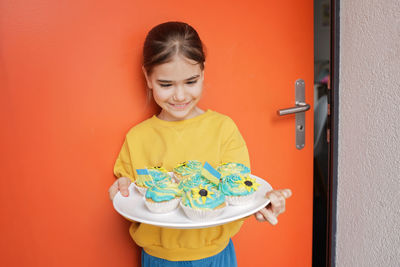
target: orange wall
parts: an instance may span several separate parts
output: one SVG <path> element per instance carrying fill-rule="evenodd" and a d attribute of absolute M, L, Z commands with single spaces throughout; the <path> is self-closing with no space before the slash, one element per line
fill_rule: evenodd
<path fill-rule="evenodd" d="M 235 64 L 248 64 L 250 73 L 254 65 L 233 45 L 229 47 L 225 42 L 226 35 L 235 36 L 235 27 L 221 35 L 215 28 L 222 16 L 214 8 L 236 13 L 227 2 L 205 6 L 203 2 L 154 1 L 151 9 L 145 1 L 104 1 L 58 1 L 40 0 L 36 1 L 3 1 L 0 17 L 0 63 L 1 95 L 0 100 L 2 129 L 0 133 L 1 157 L 0 201 L 2 216 L 1 222 L 0 265 L 8 266 L 138 266 L 139 250 L 128 235 L 128 224 L 113 209 L 106 190 L 114 180 L 112 168 L 126 131 L 132 126 L 152 114 L 153 108 L 146 105 L 143 79 L 140 69 L 140 56 L 143 39 L 150 27 L 167 20 L 187 21 L 195 26 L 209 49 L 206 71 L 205 95 L 201 105 L 231 115 L 241 94 L 248 94 L 243 88 L 247 83 L 240 79 L 234 80 L 217 74 L 218 70 L 226 68 L 235 69 Z M 262 266 L 263 251 L 256 251 L 258 244 L 268 245 L 268 240 L 259 236 L 272 237 L 278 246 L 274 251 L 276 258 L 269 260 L 273 267 L 286 257 L 284 266 L 310 266 L 311 219 L 305 221 L 303 232 L 283 231 L 289 222 L 284 220 L 276 228 L 263 224 L 257 224 L 252 217 L 234 239 L 242 245 L 238 252 L 240 266 L 248 266 L 245 262 L 254 260 L 254 266 Z M 236 30 L 257 35 L 257 30 L 248 28 L 253 21 L 252 11 L 264 5 L 264 1 L 257 1 L 251 6 L 238 1 L 236 7 L 241 24 Z M 248 139 L 249 151 L 255 151 L 258 145 L 249 128 L 255 122 L 236 115 L 239 126 Z M 288 259 L 284 250 L 286 238 L 304 239 L 305 245 Z M 206 88 L 217 88 L 229 86 L 235 93 L 222 102 L 219 93 Z M 274 29 L 274 17 L 258 18 L 266 20 L 272 35 L 286 38 L 280 29 Z M 306 202 L 306 215 L 310 218 L 312 188 L 304 186 L 304 194 L 310 194 Z M 289 186 L 284 179 L 274 181 L 276 187 Z M 302 212 L 298 211 L 289 215 L 293 222 Z M 257 53 L 250 50 L 245 52 L 256 59 Z M 283 74 L 267 74 L 282 80 Z M 256 160 L 252 166 L 259 167 L 262 163 Z M 306 78 L 310 82 L 313 75 L 309 72 Z M 294 264 L 306 256 L 301 265 Z M 283 10 L 285 4 L 276 4 Z M 312 46 L 308 51 L 312 58 Z M 193 10 L 190 14 L 184 10 Z"/>

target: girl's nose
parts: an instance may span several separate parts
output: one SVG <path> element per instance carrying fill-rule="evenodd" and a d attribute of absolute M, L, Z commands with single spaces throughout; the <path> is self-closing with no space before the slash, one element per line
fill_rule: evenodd
<path fill-rule="evenodd" d="M 185 99 L 185 94 L 183 86 L 179 85 L 176 88 L 174 96 L 174 100 L 177 101 L 184 101 Z"/>

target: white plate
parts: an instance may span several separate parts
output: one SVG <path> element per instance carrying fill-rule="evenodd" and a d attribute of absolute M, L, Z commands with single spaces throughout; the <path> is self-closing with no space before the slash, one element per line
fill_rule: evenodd
<path fill-rule="evenodd" d="M 268 182 L 256 176 L 251 175 L 260 185 L 252 202 L 245 205 L 237 206 L 228 206 L 220 216 L 206 222 L 198 222 L 190 220 L 184 213 L 180 207 L 168 213 L 160 214 L 151 213 L 145 205 L 143 197 L 134 187 L 133 184 L 129 185 L 129 197 L 124 197 L 118 192 L 114 198 L 113 203 L 115 210 L 124 217 L 137 222 L 169 228 L 186 229 L 205 228 L 225 224 L 253 214 L 267 205 L 270 201 L 265 198 L 265 193 L 273 189 Z"/>

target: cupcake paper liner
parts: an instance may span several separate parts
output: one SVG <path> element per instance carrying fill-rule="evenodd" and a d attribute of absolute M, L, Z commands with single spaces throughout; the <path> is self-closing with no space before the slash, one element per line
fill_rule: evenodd
<path fill-rule="evenodd" d="M 180 199 L 182 198 L 175 198 L 171 200 L 168 201 L 156 202 L 147 201 L 145 197 L 144 196 L 144 200 L 145 204 L 150 211 L 154 213 L 166 213 L 171 211 L 177 208 L 180 202 Z"/>
<path fill-rule="evenodd" d="M 245 205 L 253 201 L 255 197 L 255 192 L 254 192 L 249 195 L 241 196 L 225 196 L 227 200 L 227 202 L 231 205 Z"/>
<path fill-rule="evenodd" d="M 221 208 L 213 209 L 215 210 L 209 209 L 194 209 L 190 207 L 188 207 L 182 204 L 182 202 L 181 201 L 180 205 L 187 217 L 194 221 L 206 221 L 210 219 L 213 219 L 217 217 L 222 214 L 228 205 L 225 201 L 226 205 L 226 206 Z"/>

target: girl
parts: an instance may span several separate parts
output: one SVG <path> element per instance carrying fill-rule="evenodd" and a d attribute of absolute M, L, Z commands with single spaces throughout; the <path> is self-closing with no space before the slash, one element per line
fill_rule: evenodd
<path fill-rule="evenodd" d="M 111 201 L 119 190 L 123 196 L 128 196 L 128 186 L 134 179 L 135 169 L 151 166 L 161 166 L 170 170 L 180 162 L 195 159 L 216 166 L 224 162 L 236 162 L 250 166 L 249 157 L 246 145 L 234 122 L 228 117 L 212 110 L 204 110 L 197 106 L 203 90 L 205 56 L 202 43 L 197 33 L 190 25 L 180 22 L 167 22 L 154 27 L 146 37 L 143 50 L 143 72 L 147 82 L 148 91 L 161 109 L 160 113 L 133 127 L 127 134 L 120 153 L 115 163 L 114 172 L 118 178 L 108 190 Z M 135 242 L 142 247 L 142 266 L 182 266 L 186 264 L 213 266 L 237 266 L 235 254 L 231 239 L 239 230 L 244 219 L 219 226 L 199 229 L 171 229 L 133 222 L 130 228 L 130 233 Z M 272 203 L 255 214 L 257 221 L 269 221 L 272 225 L 277 223 L 276 217 L 285 210 L 285 198 L 290 197 L 291 191 L 287 189 L 269 192 L 267 196 Z"/>

